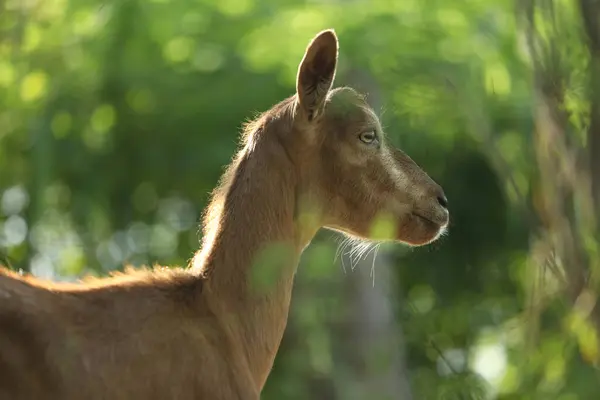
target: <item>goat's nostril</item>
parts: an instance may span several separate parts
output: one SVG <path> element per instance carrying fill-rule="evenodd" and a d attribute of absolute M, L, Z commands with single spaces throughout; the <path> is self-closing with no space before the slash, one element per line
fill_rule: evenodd
<path fill-rule="evenodd" d="M 447 198 L 443 193 L 442 195 L 438 195 L 437 199 L 439 204 L 444 208 L 448 209 L 448 202 Z"/>

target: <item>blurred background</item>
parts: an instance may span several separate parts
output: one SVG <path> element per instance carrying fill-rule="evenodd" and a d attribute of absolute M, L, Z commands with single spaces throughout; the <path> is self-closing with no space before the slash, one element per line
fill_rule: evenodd
<path fill-rule="evenodd" d="M 104 275 L 125 263 L 185 265 L 199 245 L 198 223 L 209 194 L 236 148 L 241 124 L 294 92 L 297 66 L 310 39 L 322 28 L 335 28 L 341 44 L 337 85 L 351 85 L 367 94 L 391 138 L 445 188 L 450 203 L 451 223 L 449 234 L 430 247 L 414 249 L 396 245 L 361 254 L 330 231 L 322 231 L 306 251 L 297 276 L 288 328 L 262 399 L 526 399 L 595 400 L 600 390 L 597 292 L 600 287 L 600 253 L 595 215 L 600 206 L 600 2 L 589 0 L 19 0 L 0 0 L 0 263 L 47 278 L 72 281 L 85 274 Z"/>

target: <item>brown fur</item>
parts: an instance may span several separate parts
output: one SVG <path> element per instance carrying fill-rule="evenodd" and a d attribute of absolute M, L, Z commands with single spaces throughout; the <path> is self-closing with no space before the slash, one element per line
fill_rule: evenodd
<path fill-rule="evenodd" d="M 359 94 L 348 88 L 331 90 L 337 61 L 337 39 L 333 31 L 323 31 L 310 43 L 299 69 L 297 94 L 278 104 L 246 127 L 241 147 L 216 190 L 205 218 L 203 244 L 188 268 L 130 269 L 107 278 L 88 279 L 76 284 L 53 283 L 1 270 L 0 275 L 0 399 L 87 399 L 217 399 L 258 399 L 269 373 L 286 325 L 294 274 L 301 254 L 319 228 L 327 227 L 366 239 L 394 240 L 420 246 L 436 239 L 447 226 L 448 216 L 442 190 L 405 154 L 388 146 L 376 116 Z M 375 237 L 370 228 L 382 211 L 391 219 L 393 230 Z M 360 134 L 375 130 L 380 141 L 368 144 Z"/>

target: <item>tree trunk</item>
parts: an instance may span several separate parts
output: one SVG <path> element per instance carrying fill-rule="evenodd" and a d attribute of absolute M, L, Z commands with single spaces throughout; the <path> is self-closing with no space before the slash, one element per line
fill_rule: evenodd
<path fill-rule="evenodd" d="M 353 383 L 349 388 L 347 383 L 339 394 L 339 398 L 351 400 L 368 399 L 378 400 L 383 399 L 412 400 L 408 370 L 405 364 L 405 355 L 402 328 L 394 317 L 394 304 L 398 301 L 394 276 L 388 250 L 382 248 L 377 251 L 372 251 L 366 257 L 353 261 L 348 254 L 342 254 L 347 273 L 345 296 L 355 314 L 350 326 L 348 348 L 353 350 L 354 366 L 351 375 L 344 378 Z M 370 76 L 362 71 L 353 70 L 345 77 L 348 84 L 367 95 L 367 100 L 376 111 L 381 109 L 381 99 L 378 86 Z"/>
<path fill-rule="evenodd" d="M 588 39 L 588 48 L 590 55 L 590 79 L 591 83 L 590 104 L 590 125 L 587 133 L 588 141 L 588 156 L 591 178 L 592 192 L 595 209 L 597 216 L 600 210 L 600 19 L 600 1 L 596 0 L 579 0 L 579 4 L 583 21 L 584 28 Z"/>

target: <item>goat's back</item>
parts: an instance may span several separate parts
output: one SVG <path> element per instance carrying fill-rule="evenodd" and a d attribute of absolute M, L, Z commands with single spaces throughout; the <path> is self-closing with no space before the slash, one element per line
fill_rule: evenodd
<path fill-rule="evenodd" d="M 0 274 L 0 400 L 58 399 L 62 400 L 129 399 L 240 399 L 252 391 L 238 356 L 230 351 L 232 337 L 213 328 L 221 325 L 203 304 L 201 281 L 186 274 L 123 276 L 113 279 L 99 280 L 88 285 L 42 286 L 40 282 L 26 280 L 3 270 Z"/>

